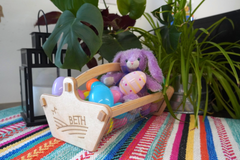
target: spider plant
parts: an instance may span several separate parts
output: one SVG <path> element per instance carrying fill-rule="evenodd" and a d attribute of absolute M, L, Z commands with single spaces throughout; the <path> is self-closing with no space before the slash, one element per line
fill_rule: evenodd
<path fill-rule="evenodd" d="M 167 4 L 153 11 L 152 16 L 148 13 L 143 14 L 152 28 L 151 32 L 135 27 L 130 28 L 140 34 L 142 44 L 148 47 L 154 53 L 158 60 L 159 65 L 162 69 L 166 80 L 163 89 L 164 98 L 167 104 L 168 109 L 173 117 L 176 117 L 172 109 L 166 94 L 167 87 L 172 84 L 175 76 L 181 75 L 181 80 L 184 92 L 182 102 L 183 108 L 184 108 L 188 97 L 194 107 L 195 122 L 195 126 L 198 126 L 197 119 L 200 107 L 202 84 L 201 80 L 206 81 L 206 101 L 204 111 L 204 118 L 207 113 L 209 95 L 207 90 L 212 89 L 215 96 L 215 101 L 216 105 L 214 109 L 218 111 L 224 108 L 234 118 L 240 118 L 240 110 L 239 99 L 240 95 L 239 82 L 239 78 L 237 72 L 239 68 L 239 62 L 235 61 L 230 57 L 235 56 L 240 56 L 240 55 L 232 51 L 233 48 L 240 48 L 239 42 L 231 43 L 230 42 L 216 43 L 208 39 L 211 34 L 217 26 L 227 18 L 225 17 L 212 24 L 209 28 L 193 28 L 194 21 L 191 21 L 191 17 L 204 1 L 204 0 L 192 11 L 191 6 L 191 1 L 187 4 L 186 0 L 174 0 L 176 1 L 169 0 Z M 187 14 L 186 10 L 184 9 L 186 5 L 190 5 L 190 9 L 189 17 L 186 16 Z M 193 74 L 193 82 L 189 83 L 188 78 L 189 74 Z M 228 98 L 222 95 L 223 92 L 227 92 Z M 211 51 L 209 50 L 216 47 L 217 51 Z M 205 37 L 201 41 L 199 40 L 201 36 Z M 157 20 L 157 21 L 152 17 L 153 15 Z M 228 20 L 230 24 L 233 21 Z M 229 78 L 230 75 L 235 78 Z M 162 25 L 160 28 L 160 22 Z"/>

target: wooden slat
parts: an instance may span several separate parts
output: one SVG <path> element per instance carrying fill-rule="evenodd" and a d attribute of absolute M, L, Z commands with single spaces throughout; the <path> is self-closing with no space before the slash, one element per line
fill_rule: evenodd
<path fill-rule="evenodd" d="M 77 86 L 79 87 L 86 82 L 91 79 L 95 77 L 108 72 L 119 71 L 120 71 L 121 67 L 120 69 L 120 64 L 118 63 L 110 63 L 101 65 L 98 66 L 93 68 L 86 71 L 77 77 L 76 78 L 77 82 Z"/>

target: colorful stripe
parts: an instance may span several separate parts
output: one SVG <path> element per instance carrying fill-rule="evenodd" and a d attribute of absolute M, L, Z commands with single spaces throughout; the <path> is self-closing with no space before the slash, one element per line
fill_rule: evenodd
<path fill-rule="evenodd" d="M 207 135 L 206 140 L 207 138 L 207 146 L 209 158 L 211 160 L 216 160 L 218 159 L 216 154 L 215 145 L 214 147 L 213 137 L 211 129 L 208 118 L 205 118 L 204 122 L 205 126 L 206 133 Z"/>
<path fill-rule="evenodd" d="M 236 159 L 236 156 L 233 150 L 233 148 L 226 131 L 225 128 L 222 123 L 220 119 L 218 118 L 212 118 L 214 122 L 214 123 L 216 126 L 217 132 L 221 143 L 222 151 L 224 155 L 226 158 L 227 159 Z"/>
<path fill-rule="evenodd" d="M 190 119 L 190 115 L 188 113 L 185 118 L 185 121 L 184 126 L 182 132 L 181 143 L 180 141 L 179 148 L 178 159 L 180 160 L 184 160 L 185 158 L 186 152 L 186 148 L 188 136 L 189 126 Z"/>
<path fill-rule="evenodd" d="M 240 136 L 239 132 L 240 134 L 240 130 L 239 123 L 240 125 L 240 120 L 232 119 L 224 119 L 227 123 L 227 125 L 231 131 L 232 134 L 234 139 L 233 142 L 234 140 L 236 144 L 237 142 L 238 148 L 239 151 L 240 149 Z"/>
<path fill-rule="evenodd" d="M 39 132 L 35 133 L 35 134 L 25 138 L 13 144 L 9 145 L 1 150 L 0 151 L 0 156 L 5 154 L 5 150 L 6 151 L 12 150 L 10 151 L 20 148 L 30 141 L 33 140 L 34 140 L 35 137 L 40 136 L 41 136 L 41 134 L 45 133 L 43 132 L 49 131 L 49 128 L 47 128 Z"/>
<path fill-rule="evenodd" d="M 1 117 L 0 121 L 0 125 L 3 118 L 3 122 L 8 116 L 8 118 L 12 116 L 17 115 L 17 114 L 20 115 L 19 113 L 22 112 L 22 107 L 20 106 L 16 106 L 18 107 L 15 107 L 4 109 L 0 111 L 0 119 Z"/>
<path fill-rule="evenodd" d="M 22 139 L 23 138 L 25 138 L 42 129 L 46 128 L 48 125 L 43 125 L 39 127 L 33 127 L 33 129 L 31 128 L 28 129 L 15 135 L 9 138 L 12 138 L 9 140 L 7 139 L 2 141 L 0 145 L 0 149 L 4 148 L 6 146 L 16 142 Z M 0 152 L 1 154 L 1 150 Z"/>
<path fill-rule="evenodd" d="M 191 160 L 193 159 L 194 147 L 194 138 L 195 130 L 196 130 L 194 125 L 195 119 L 194 115 L 190 115 L 190 119 L 188 132 L 187 143 L 186 150 L 186 154 L 185 159 Z"/>
<path fill-rule="evenodd" d="M 15 114 L 17 115 L 13 115 L 2 119 L 0 119 L 0 124 L 3 124 L 4 122 L 11 121 L 14 119 L 21 117 L 20 114 Z"/>
<path fill-rule="evenodd" d="M 25 126 L 25 123 L 23 122 L 18 122 L 20 123 L 16 123 L 12 125 L 8 126 L 5 127 L 0 129 L 0 134 L 8 133 L 8 132 L 20 127 Z"/>
<path fill-rule="evenodd" d="M 211 128 L 212 135 L 216 135 L 217 136 L 213 136 L 214 147 L 215 146 L 221 146 L 220 138 L 219 138 L 216 125 L 215 124 L 213 119 L 211 118 L 205 117 L 208 118 L 209 123 Z M 216 154 L 218 158 L 218 159 L 222 159 L 220 158 L 225 157 L 221 149 L 220 150 L 216 150 Z"/>
<path fill-rule="evenodd" d="M 48 128 L 48 130 L 34 135 L 33 137 L 26 139 L 24 139 L 19 145 L 19 143 L 15 145 L 11 146 L 11 148 L 7 150 L 11 152 L 6 153 L 0 156 L 3 156 L 3 159 L 12 159 L 29 150 L 30 149 L 43 141 L 48 139 L 52 137 L 51 133 Z"/>
<path fill-rule="evenodd" d="M 201 160 L 202 158 L 201 154 L 201 150 L 200 135 L 200 128 L 199 126 L 198 128 L 195 128 L 194 131 L 194 139 L 193 150 L 194 160 Z M 200 120 L 199 119 L 198 117 L 198 122 L 197 125 L 198 123 L 200 127 Z"/>
<path fill-rule="evenodd" d="M 238 147 L 238 143 L 236 142 L 231 130 L 231 129 L 228 124 L 226 120 L 228 119 L 218 118 L 222 120 L 221 121 L 223 125 L 224 126 L 230 142 L 231 142 L 232 147 L 234 154 L 235 152 L 236 157 L 240 157 L 240 153 Z M 240 131 L 239 133 L 238 131 L 238 138 L 240 135 L 240 133 L 239 135 Z M 239 131 L 239 126 L 238 129 Z"/>
<path fill-rule="evenodd" d="M 153 116 L 147 119 L 143 119 L 140 121 L 136 121 L 124 127 L 114 131 L 103 137 L 99 145 L 98 150 L 94 152 L 90 152 L 59 140 L 53 137 L 47 124 L 34 127 L 26 127 L 23 121 L 18 122 L 14 121 L 20 117 L 17 114 L 5 116 L 5 118 L 0 119 L 2 125 L 8 123 L 8 125 L 0 129 L 0 143 L 1 147 L 0 152 L 0 159 L 41 159 L 45 160 L 52 159 L 70 159 L 74 160 L 93 159 L 111 159 L 115 160 L 120 159 L 159 159 L 157 160 L 166 159 L 204 160 L 213 159 L 240 159 L 240 120 L 227 119 L 223 118 L 216 118 L 208 116 L 203 122 L 203 116 L 198 116 L 199 126 L 198 128 L 194 128 L 195 117 L 193 115 L 179 114 L 175 114 L 180 121 L 173 118 L 170 114 L 165 112 L 160 116 Z"/>
<path fill-rule="evenodd" d="M 131 136 L 131 137 L 128 138 L 117 152 L 112 159 L 119 159 L 125 151 L 127 148 L 131 143 L 134 139 L 134 137 L 136 137 L 139 132 L 140 132 L 147 122 L 147 120 L 143 120 L 142 124 L 137 128 Z"/>
<path fill-rule="evenodd" d="M 116 153 L 121 147 L 124 143 L 137 129 L 142 123 L 144 121 L 139 121 L 125 136 L 117 143 L 119 144 L 115 146 L 108 154 L 107 160 L 108 159 L 112 159 Z"/>
<path fill-rule="evenodd" d="M 180 121 L 181 121 L 179 124 L 178 130 L 176 135 L 177 135 L 175 138 L 175 140 L 173 144 L 172 152 L 170 158 L 170 160 L 176 160 L 178 157 L 179 152 L 179 148 L 182 136 L 183 129 L 184 127 L 184 123 L 186 116 L 184 113 L 181 117 Z"/>
<path fill-rule="evenodd" d="M 169 160 L 171 155 L 172 150 L 174 141 L 178 130 L 178 125 L 179 127 L 180 122 L 179 120 L 175 120 L 173 127 L 172 132 L 168 141 L 166 147 L 164 154 L 164 157 L 162 158 L 167 159 Z M 181 114 L 177 114 L 179 115 L 176 115 L 177 119 L 180 119 L 182 115 Z"/>
<path fill-rule="evenodd" d="M 134 136 L 134 140 L 127 148 L 120 159 L 129 159 L 130 156 L 133 151 L 138 143 L 139 143 L 140 140 L 144 135 L 145 134 L 152 123 L 156 118 L 155 115 L 153 118 L 152 116 L 150 120 L 148 120 L 148 121 L 144 127 L 138 134 L 135 138 Z"/>
<path fill-rule="evenodd" d="M 166 126 L 165 124 L 164 130 L 162 131 L 158 140 L 155 148 L 153 153 L 149 153 L 147 154 L 152 155 L 152 159 L 157 160 L 162 160 L 163 158 L 163 157 L 166 147 L 168 140 L 172 132 L 175 119 L 172 116 L 169 121 L 166 122 L 168 122 Z"/>
<path fill-rule="evenodd" d="M 50 137 L 52 138 L 48 139 L 33 147 L 29 150 L 20 155 L 13 159 L 13 160 L 22 159 L 41 159 L 43 157 L 47 155 L 57 148 L 65 143 L 66 142 L 64 142 L 53 137 Z"/>
<path fill-rule="evenodd" d="M 66 143 L 64 144 L 63 145 L 59 147 L 50 154 L 49 154 L 41 159 L 42 160 L 54 160 L 65 159 L 67 160 L 73 157 L 80 152 L 84 150 L 80 148 L 67 143 Z M 83 159 L 82 157 L 81 159 Z"/>
<path fill-rule="evenodd" d="M 207 138 L 206 140 L 207 134 L 205 129 L 205 125 L 203 120 L 203 116 L 199 116 L 199 120 L 200 124 L 199 122 L 200 128 L 200 142 L 201 148 L 200 146 L 201 152 L 201 159 L 204 160 L 208 160 L 209 158 L 207 146 Z"/>
<path fill-rule="evenodd" d="M 142 74 L 139 73 L 141 72 L 134 72 L 136 73 L 140 76 L 144 83 L 146 83 L 146 81 L 142 75 Z"/>
<path fill-rule="evenodd" d="M 23 118 L 21 117 L 17 117 L 19 118 L 15 118 L 11 120 L 6 121 L 1 124 L 0 123 L 0 128 L 2 128 L 12 124 L 17 123 L 23 121 Z"/>
<path fill-rule="evenodd" d="M 140 158 L 144 159 L 148 150 L 150 147 L 158 131 L 164 122 L 167 116 L 167 114 L 163 114 L 163 115 L 158 117 L 154 116 L 150 118 L 144 127 L 137 135 L 132 142 L 127 148 L 120 159 L 142 159 Z"/>
<path fill-rule="evenodd" d="M 148 129 L 144 136 L 139 140 L 139 142 L 132 153 L 131 154 L 129 158 L 131 159 L 140 158 L 145 158 L 146 154 L 148 151 L 157 134 L 159 130 L 163 124 L 167 116 L 167 114 L 164 114 L 161 116 L 156 117 L 156 118 Z M 136 138 L 137 140 L 137 137 Z"/>

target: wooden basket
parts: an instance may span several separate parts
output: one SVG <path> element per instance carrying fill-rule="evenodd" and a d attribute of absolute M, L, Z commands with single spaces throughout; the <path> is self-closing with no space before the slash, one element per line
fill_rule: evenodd
<path fill-rule="evenodd" d="M 161 115 L 166 106 L 163 97 L 162 92 L 152 94 L 115 106 L 110 108 L 108 105 L 102 104 L 86 101 L 81 99 L 77 91 L 77 88 L 89 80 L 97 76 L 108 72 L 115 71 L 120 71 L 120 67 L 119 63 L 109 63 L 107 64 L 101 65 L 87 71 L 75 78 L 71 77 L 65 77 L 63 84 L 63 92 L 61 96 L 57 96 L 46 94 L 41 95 L 40 102 L 43 107 L 52 135 L 57 138 L 74 145 L 89 151 L 94 151 L 97 149 L 101 139 L 105 135 L 108 130 L 111 118 L 130 111 L 152 102 L 159 100 L 159 104 L 158 111 L 153 114 L 156 115 Z M 174 91 L 172 87 L 168 87 L 167 93 L 169 100 Z"/>

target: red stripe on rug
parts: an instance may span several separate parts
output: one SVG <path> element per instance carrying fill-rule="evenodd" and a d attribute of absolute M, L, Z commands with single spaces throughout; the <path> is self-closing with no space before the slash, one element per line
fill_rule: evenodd
<path fill-rule="evenodd" d="M 28 160 L 36 159 L 40 159 L 47 155 L 57 148 L 65 143 L 66 142 L 57 139 L 53 137 L 50 138 L 40 143 L 29 150 L 14 158 L 14 160 L 20 159 L 23 160 L 27 159 Z"/>
<path fill-rule="evenodd" d="M 24 126 L 25 126 L 27 125 L 23 122 L 17 122 L 19 123 L 12 124 L 8 126 L 1 128 L 0 130 L 1 134 L 0 132 L 0 138 L 5 136 L 5 134 L 7 134 L 12 131 L 16 131 L 15 130 Z"/>
<path fill-rule="evenodd" d="M 141 139 L 145 134 L 152 123 L 156 118 L 156 116 L 152 116 L 147 122 L 144 127 L 137 135 L 135 138 L 127 148 L 123 154 L 120 159 L 123 160 L 129 159 L 129 158 L 131 154 L 134 150 L 134 149 Z"/>
<path fill-rule="evenodd" d="M 199 116 L 199 121 L 200 125 L 199 123 L 200 129 L 200 146 L 201 144 L 200 148 L 201 154 L 201 159 L 204 160 L 209 160 L 209 157 L 207 147 L 207 142 L 206 135 L 205 126 L 203 118 L 203 116 Z"/>
<path fill-rule="evenodd" d="M 5 139 L 10 137 L 14 135 L 27 129 L 27 127 L 25 126 L 21 128 L 19 129 L 20 128 L 13 129 L 15 130 L 10 131 L 7 133 L 0 135 L 0 142 Z"/>
<path fill-rule="evenodd" d="M 178 158 L 179 150 L 179 146 L 181 141 L 183 129 L 184 127 L 184 123 L 186 116 L 186 114 L 182 114 L 180 120 L 177 133 L 176 134 L 176 135 L 173 145 L 171 154 L 170 159 L 171 160 L 177 160 Z"/>
<path fill-rule="evenodd" d="M 125 151 L 122 156 L 121 159 L 129 159 L 142 158 L 144 159 L 147 153 L 159 130 L 163 124 L 166 119 L 166 118 L 168 115 L 169 114 L 165 112 L 160 116 L 153 116 L 145 125 Z"/>
<path fill-rule="evenodd" d="M 217 130 L 220 140 L 223 153 L 226 159 L 232 159 L 230 160 L 236 159 L 237 159 L 237 158 L 232 147 L 232 145 L 230 141 L 224 126 L 219 118 L 212 117 L 212 118 L 214 121 L 215 127 L 216 125 Z"/>
<path fill-rule="evenodd" d="M 12 119 L 20 117 L 20 114 L 15 114 L 17 115 L 14 115 L 1 119 L 0 122 L 4 122 L 9 120 L 13 120 Z"/>

